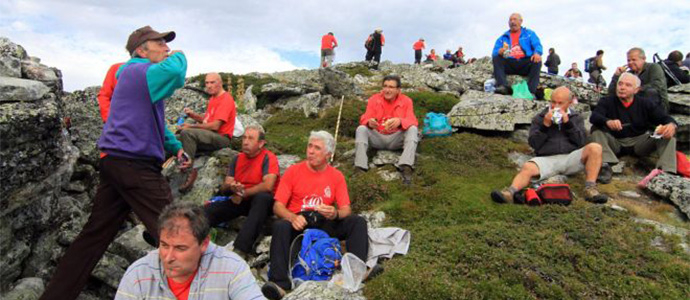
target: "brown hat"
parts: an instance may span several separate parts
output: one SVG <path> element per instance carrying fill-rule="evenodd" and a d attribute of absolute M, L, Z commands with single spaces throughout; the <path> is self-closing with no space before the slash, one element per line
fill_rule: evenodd
<path fill-rule="evenodd" d="M 145 42 L 149 40 L 163 39 L 167 42 L 172 41 L 176 35 L 174 31 L 160 33 L 154 30 L 149 26 L 147 25 L 132 32 L 129 37 L 126 46 L 126 50 L 131 54 L 139 46 Z"/>

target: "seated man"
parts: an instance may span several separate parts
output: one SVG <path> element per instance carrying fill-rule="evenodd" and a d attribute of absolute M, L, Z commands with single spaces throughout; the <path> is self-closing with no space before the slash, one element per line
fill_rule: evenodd
<path fill-rule="evenodd" d="M 600 194 L 596 185 L 596 181 L 601 164 L 602 154 L 600 145 L 593 143 L 585 145 L 586 133 L 582 116 L 576 111 L 568 107 L 572 104 L 573 96 L 569 89 L 565 87 L 559 87 L 552 93 L 550 105 L 532 119 L 529 136 L 529 144 L 534 149 L 536 156 L 524 164 L 510 186 L 500 191 L 492 191 L 491 196 L 494 201 L 500 203 L 513 202 L 515 193 L 528 186 L 532 178 L 538 176 L 540 181 L 556 175 L 569 175 L 584 171 L 586 175 L 585 184 L 585 200 L 596 203 L 604 203 L 608 200 L 607 196 Z"/>
<path fill-rule="evenodd" d="M 244 258 L 250 253 L 262 227 L 267 217 L 272 214 L 274 188 L 280 174 L 278 161 L 275 155 L 265 148 L 265 133 L 261 127 L 253 125 L 247 127 L 242 138 L 242 152 L 236 156 L 230 165 L 224 183 L 221 187 L 221 193 L 232 194 L 230 201 L 211 202 L 205 209 L 206 214 L 212 227 L 224 222 L 231 220 L 241 215 L 247 216 L 246 220 L 234 242 L 234 251 Z"/>
<path fill-rule="evenodd" d="M 601 145 L 603 150 L 603 164 L 600 176 L 600 181 L 605 183 L 611 180 L 612 172 L 609 164 L 615 164 L 619 162 L 617 157 L 625 148 L 640 157 L 648 156 L 655 148 L 659 158 L 655 166 L 666 172 L 676 173 L 676 141 L 674 137 L 678 123 L 655 101 L 637 94 L 640 89 L 640 79 L 632 73 L 622 73 L 618 79 L 616 93 L 600 99 L 590 118 L 590 122 L 593 124 L 592 141 Z M 650 135 L 649 128 L 655 128 L 654 136 Z"/>
<path fill-rule="evenodd" d="M 177 299 L 262 299 L 259 287 L 246 262 L 237 255 L 210 242 L 209 235 L 210 227 L 201 207 L 190 203 L 175 203 L 166 207 L 161 214 L 158 221 L 160 240 L 158 249 L 152 251 L 129 266 L 120 282 L 115 298 L 117 300 L 144 299 L 170 299 L 173 295 Z"/>
<path fill-rule="evenodd" d="M 179 138 L 182 143 L 184 151 L 189 155 L 189 159 L 193 160 L 196 153 L 197 149 L 209 151 L 217 150 L 222 148 L 229 147 L 235 125 L 236 109 L 235 103 L 233 97 L 223 89 L 221 77 L 218 73 L 208 73 L 205 79 L 206 92 L 211 95 L 206 112 L 203 116 L 195 113 L 190 108 L 184 108 L 184 113 L 198 123 L 196 124 L 184 123 L 179 132 Z M 186 192 L 192 188 L 197 176 L 197 170 L 192 167 L 184 184 L 179 187 L 180 192 Z"/>
<path fill-rule="evenodd" d="M 453 54 L 452 54 L 450 49 L 447 49 L 445 54 L 443 55 L 443 59 L 445 60 L 449 60 L 449 61 L 453 59 Z"/>
<path fill-rule="evenodd" d="M 641 83 L 638 89 L 648 98 L 658 98 L 667 113 L 669 109 L 666 78 L 663 70 L 659 64 L 646 62 L 646 56 L 643 49 L 635 47 L 630 49 L 627 53 L 627 64 L 617 68 L 612 78 L 608 88 L 608 95 L 617 95 L 618 80 L 622 73 L 628 72 L 637 76 Z"/>
<path fill-rule="evenodd" d="M 366 222 L 364 218 L 352 214 L 346 182 L 341 172 L 327 163 L 336 145 L 333 137 L 330 133 L 323 131 L 311 132 L 306 152 L 306 160 L 287 169 L 282 178 L 275 196 L 274 213 L 281 219 L 274 223 L 270 253 L 270 270 L 268 276 L 269 282 L 263 286 L 262 291 L 265 296 L 270 299 L 280 299 L 285 295 L 285 291 L 291 289 L 289 258 L 290 246 L 293 240 L 308 227 L 317 227 L 327 232 L 330 236 L 346 240 L 348 250 L 363 261 L 367 260 L 368 246 L 368 234 Z M 304 215 L 310 216 L 309 220 L 313 220 L 311 216 L 315 216 L 324 222 L 308 222 Z"/>
<path fill-rule="evenodd" d="M 433 62 L 437 61 L 438 57 L 435 51 L 435 49 L 431 49 L 430 52 L 431 53 L 427 55 L 426 58 L 425 62 Z"/>
<path fill-rule="evenodd" d="M 513 13 L 509 19 L 509 30 L 499 37 L 496 41 L 492 54 L 494 73 L 494 77 L 496 81 L 496 88 L 495 92 L 501 94 L 509 94 L 510 90 L 507 84 L 506 75 L 519 75 L 528 76 L 528 86 L 531 93 L 535 95 L 539 81 L 539 75 L 541 67 L 541 56 L 543 52 L 542 46 L 539 38 L 534 31 L 521 26 L 523 21 L 521 15 L 517 13 Z"/>
<path fill-rule="evenodd" d="M 582 81 L 583 74 L 582 73 L 579 69 L 577 63 L 573 62 L 571 65 L 571 68 L 566 72 L 564 76 L 568 79 L 578 80 Z"/>
<path fill-rule="evenodd" d="M 368 162 L 367 151 L 370 145 L 374 149 L 397 150 L 402 148 L 403 152 L 396 166 L 403 174 L 403 184 L 410 185 L 412 176 L 412 168 L 414 164 L 416 149 L 418 141 L 418 122 L 414 114 L 412 100 L 401 92 L 401 84 L 400 77 L 393 75 L 389 75 L 383 78 L 383 92 L 372 95 L 369 99 L 365 113 L 360 118 L 360 125 L 356 131 L 356 144 L 355 166 L 357 170 L 364 171 L 368 170 Z"/>

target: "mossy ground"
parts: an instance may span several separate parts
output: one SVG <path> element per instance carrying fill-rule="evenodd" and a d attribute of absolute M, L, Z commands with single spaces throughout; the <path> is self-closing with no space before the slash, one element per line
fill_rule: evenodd
<path fill-rule="evenodd" d="M 528 146 L 497 137 L 487 137 L 471 133 L 461 133 L 443 138 L 425 139 L 419 143 L 417 166 L 413 185 L 407 189 L 397 182 L 385 182 L 373 171 L 353 177 L 352 157 L 343 158 L 342 153 L 353 148 L 354 128 L 366 104 L 358 101 L 347 101 L 343 110 L 336 162 L 347 178 L 354 209 L 358 211 L 374 209 L 387 213 L 386 226 L 400 227 L 411 231 L 412 242 L 407 256 L 398 256 L 384 263 L 386 271 L 366 285 L 364 292 L 371 299 L 690 299 L 690 258 L 678 245 L 678 237 L 663 235 L 648 226 L 635 223 L 630 219 L 643 211 L 657 218 L 671 208 L 666 204 L 658 204 L 658 209 L 621 212 L 577 199 L 570 207 L 552 206 L 533 207 L 495 204 L 489 198 L 491 190 L 506 186 L 515 174 L 515 168 L 507 158 L 509 151 L 528 151 Z M 303 157 L 309 131 L 323 129 L 334 132 L 337 107 L 324 111 L 321 118 L 305 119 L 301 112 L 280 112 L 266 123 L 269 148 L 279 153 L 297 154 Z M 421 116 L 427 111 L 446 112 L 453 99 L 429 94 L 413 95 L 417 115 Z M 663 236 L 666 252 L 650 245 L 650 241 L 657 236 Z M 581 190 L 582 176 L 571 179 L 576 193 Z M 610 190 L 631 186 L 611 186 Z"/>

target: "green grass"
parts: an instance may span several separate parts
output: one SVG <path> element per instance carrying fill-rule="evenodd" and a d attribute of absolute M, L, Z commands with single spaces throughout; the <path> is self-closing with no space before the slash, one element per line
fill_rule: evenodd
<path fill-rule="evenodd" d="M 449 113 L 453 106 L 459 102 L 459 98 L 452 95 L 423 91 L 406 93 L 413 101 L 414 105 L 415 114 L 420 122 L 425 116 L 427 112 L 445 113 Z"/>
<path fill-rule="evenodd" d="M 384 182 L 374 170 L 353 178 L 352 158 L 335 157 L 339 168 L 345 175 L 355 211 L 375 209 L 384 211 L 387 217 L 385 226 L 400 227 L 411 231 L 412 239 L 409 254 L 384 262 L 386 272 L 365 285 L 364 295 L 369 299 L 690 299 L 690 258 L 678 245 L 678 237 L 664 236 L 650 227 L 632 222 L 632 213 L 616 211 L 578 199 L 569 207 L 557 206 L 530 207 L 515 205 L 497 205 L 490 200 L 489 193 L 509 184 L 516 171 L 506 155 L 511 151 L 528 151 L 528 146 L 500 138 L 461 132 L 445 138 L 424 139 L 420 142 L 413 186 L 405 189 L 399 182 Z M 305 119 L 301 112 L 280 112 L 266 123 L 269 144 L 276 152 L 303 155 L 309 130 L 324 129 L 334 132 L 337 107 L 325 111 L 321 118 Z M 343 109 L 344 121 L 338 144 L 338 154 L 353 148 L 354 127 L 365 106 L 363 102 L 347 101 Z M 417 113 L 450 109 L 457 98 L 430 93 L 414 95 Z M 657 236 L 663 236 L 667 252 L 651 246 L 650 241 Z M 574 187 L 578 193 L 582 185 L 575 183 Z"/>
<path fill-rule="evenodd" d="M 338 66 L 336 67 L 337 69 L 346 73 L 353 77 L 358 74 L 368 77 L 372 76 L 373 74 L 369 69 L 367 66 L 361 65 L 357 65 L 359 66 Z"/>

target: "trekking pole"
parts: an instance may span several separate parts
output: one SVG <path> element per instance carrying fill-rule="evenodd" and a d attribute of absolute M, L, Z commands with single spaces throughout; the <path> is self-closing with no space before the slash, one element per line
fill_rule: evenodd
<path fill-rule="evenodd" d="M 337 146 L 337 142 L 338 138 L 339 127 L 342 111 L 344 100 L 344 96 L 345 95 L 341 96 L 341 101 L 338 116 L 336 125 L 335 136 L 335 142 L 333 152 L 330 159 L 330 162 L 333 162 L 334 157 L 335 153 L 335 150 Z"/>

